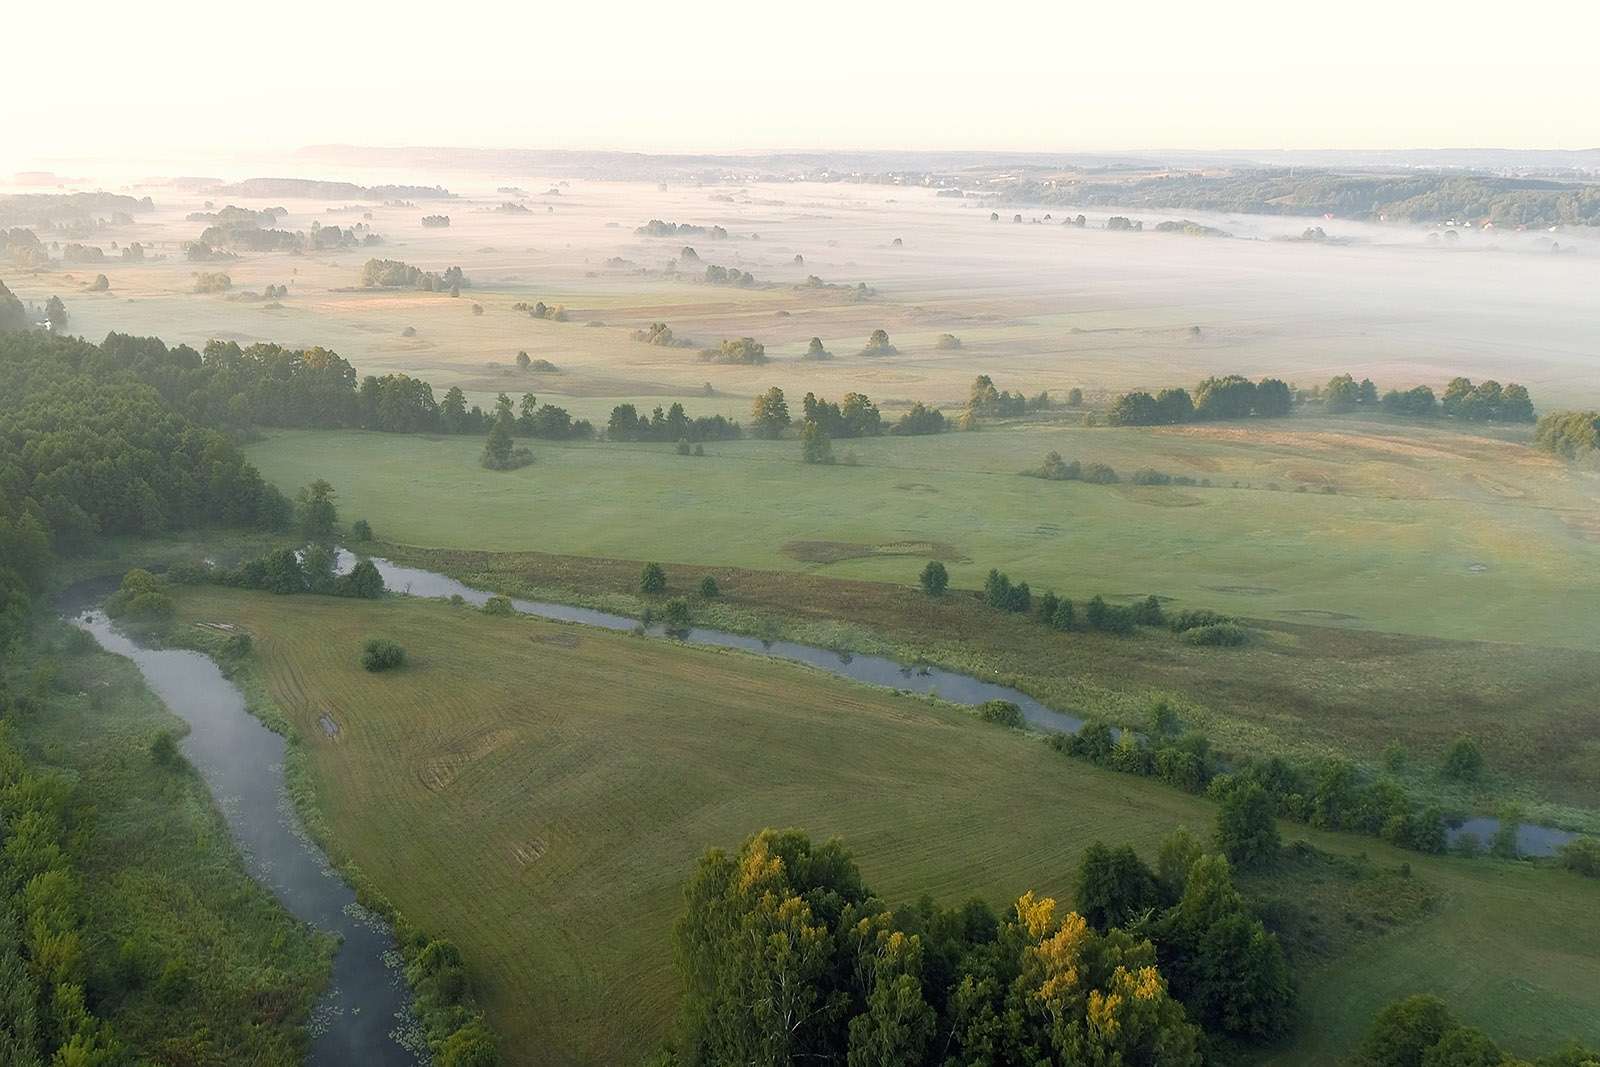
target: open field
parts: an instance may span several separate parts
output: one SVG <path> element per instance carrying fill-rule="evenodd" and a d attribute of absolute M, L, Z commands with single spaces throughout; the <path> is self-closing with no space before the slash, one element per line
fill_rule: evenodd
<path fill-rule="evenodd" d="M 674 998 L 669 935 L 682 879 L 703 847 L 733 844 L 762 825 L 803 825 L 816 835 L 843 834 L 872 885 L 890 901 L 929 892 L 946 902 L 977 894 L 1000 904 L 1029 887 L 1065 896 L 1079 851 L 1095 838 L 1128 839 L 1149 856 L 1160 836 L 1181 824 L 1209 828 L 1212 805 L 1165 788 L 1059 758 L 1031 736 L 984 725 L 963 711 L 846 684 L 797 667 L 673 644 L 405 599 L 369 603 L 196 588 L 181 592 L 184 619 L 242 624 L 255 635 L 259 669 L 272 698 L 298 731 L 320 804 L 336 842 L 399 907 L 460 943 L 513 1063 L 629 1062 L 661 1035 Z M 1546 1049 L 1561 1035 L 1600 1039 L 1600 932 L 1591 921 L 1600 886 L 1529 865 L 1416 857 L 1367 840 L 1315 834 L 1315 844 L 1349 854 L 1367 852 L 1384 871 L 1405 860 L 1429 890 L 1430 911 L 1380 935 L 1333 913 L 1331 951 L 1302 963 L 1308 1022 L 1272 1062 L 1335 1064 L 1385 1000 L 1418 990 L 1436 990 L 1463 1016 L 1522 1052 Z M 391 675 L 368 675 L 356 663 L 360 643 L 371 634 L 397 639 L 411 654 L 407 667 Z"/>
<path fill-rule="evenodd" d="M 1600 745 L 1594 737 L 1594 708 L 1600 700 L 1600 665 L 1588 650 L 1432 639 L 1300 623 L 1257 622 L 1258 636 L 1243 648 L 1198 649 L 1155 629 L 1127 639 L 1083 631 L 1064 634 L 988 607 L 977 594 L 952 594 L 932 602 L 914 587 L 801 574 L 715 567 L 721 597 L 693 603 L 696 622 L 721 629 L 939 665 L 1012 685 L 1065 712 L 1143 729 L 1154 698 L 1176 704 L 1185 723 L 1207 734 L 1225 753 L 1292 756 L 1309 762 L 1332 756 L 1348 758 L 1457 814 L 1494 813 L 1511 800 L 1531 819 L 1600 833 Z M 638 592 L 640 561 L 525 553 L 485 553 L 381 545 L 376 550 L 398 561 L 449 574 L 479 588 L 639 615 L 661 603 Z M 1465 784 L 1447 780 L 1438 770 L 1445 748 L 1463 733 L 1479 740 L 1488 766 L 1481 782 Z M 706 568 L 667 564 L 667 596 L 692 595 Z M 1398 744 L 1405 762 L 1393 766 L 1387 749 Z"/>
<path fill-rule="evenodd" d="M 976 587 L 991 567 L 1068 596 L 1157 593 L 1180 607 L 1207 607 L 1282 622 L 1315 622 L 1426 636 L 1588 648 L 1600 626 L 1600 480 L 1509 440 L 1393 421 L 1300 417 L 1252 427 L 1214 425 L 1161 429 L 1092 429 L 1064 422 L 1023 423 L 967 434 L 835 442 L 835 453 L 854 453 L 859 466 L 804 466 L 796 442 L 713 442 L 702 459 L 676 456 L 670 446 L 533 443 L 537 463 L 508 475 L 479 468 L 480 439 L 307 432 L 273 433 L 248 449 L 265 476 L 290 492 L 320 476 L 335 484 L 346 517 L 366 516 L 389 541 L 436 547 L 562 553 L 784 570 L 910 583 L 929 554 L 945 558 L 955 586 Z M 1017 477 L 1054 449 L 1068 458 L 1111 463 L 1125 478 L 1142 466 L 1212 481 L 1212 487 L 1101 486 Z"/>
<path fill-rule="evenodd" d="M 1522 381 L 1539 405 L 1600 403 L 1600 367 L 1591 341 L 1600 331 L 1600 251 L 1585 231 L 1555 234 L 1569 254 L 1550 255 L 1548 234 L 1470 234 L 1455 247 L 1430 246 L 1422 229 L 1285 217 L 1195 216 L 1240 236 L 1235 240 L 1099 230 L 1114 209 L 1091 208 L 1087 230 L 1055 225 L 1072 209 L 1024 210 L 1039 225 L 989 222 L 989 205 L 935 198 L 931 189 L 809 183 L 704 187 L 576 180 L 561 186 L 530 175 L 390 175 L 379 180 L 444 180 L 463 197 L 399 207 L 370 202 L 232 198 L 247 207 L 285 206 L 287 230 L 369 221 L 385 244 L 329 254 L 250 253 L 227 263 L 191 264 L 180 248 L 204 226 L 184 219 L 206 196 L 162 185 L 129 187 L 154 198 L 158 210 L 95 232 L 88 243 L 146 241 L 160 260 L 68 265 L 39 274 L 0 271 L 21 298 L 40 303 L 53 293 L 68 301 L 73 331 L 97 339 L 112 328 L 200 346 L 211 338 L 329 347 L 367 373 L 402 371 L 466 389 L 474 400 L 527 387 L 583 416 L 622 400 L 697 397 L 706 381 L 738 401 L 775 383 L 794 391 L 951 401 L 978 372 L 1032 392 L 1084 387 L 1092 396 L 1236 371 L 1314 384 L 1346 371 L 1388 386 L 1441 385 L 1455 374 Z M 474 283 L 462 296 L 356 289 L 360 264 L 372 256 L 401 259 L 435 271 L 459 264 Z M 764 342 L 775 362 L 765 367 L 707 367 L 690 348 L 655 348 L 629 340 L 630 332 L 658 319 L 700 346 L 743 334 Z M 194 270 L 226 270 L 237 292 L 287 284 L 288 296 L 267 304 L 192 293 Z M 633 230 L 651 218 L 727 228 L 727 238 L 639 236 Z M 700 280 L 706 262 L 751 271 L 758 287 L 711 286 Z M 1356 243 L 1335 246 L 1273 241 L 1316 223 Z M 901 354 L 870 360 L 854 355 L 877 326 L 888 330 Z M 568 322 L 534 321 L 511 305 L 539 300 L 568 307 Z M 559 366 L 557 374 L 521 376 L 511 368 L 519 348 Z M 797 360 L 814 334 L 839 357 L 821 365 Z M 873 296 L 804 285 L 812 274 L 831 286 L 870 285 Z M 451 215 L 450 228 L 424 230 L 419 218 L 435 211 Z M 936 351 L 933 341 L 945 331 L 963 338 L 960 351 Z M 81 291 L 99 271 L 111 278 L 108 294 Z M 687 243 L 701 259 L 666 269 Z M 492 191 L 508 182 L 529 191 L 522 197 Z M 509 200 L 530 210 L 512 215 L 494 209 Z"/>

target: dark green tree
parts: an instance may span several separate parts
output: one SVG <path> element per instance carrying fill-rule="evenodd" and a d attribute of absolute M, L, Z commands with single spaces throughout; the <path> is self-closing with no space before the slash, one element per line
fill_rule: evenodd
<path fill-rule="evenodd" d="M 664 570 L 659 563 L 649 562 L 644 565 L 642 573 L 640 587 L 642 592 L 648 595 L 658 595 L 666 590 L 666 578 Z"/>
<path fill-rule="evenodd" d="M 1434 995 L 1418 994 L 1394 1002 L 1380 1011 L 1362 1045 L 1357 1062 L 1363 1067 L 1422 1067 L 1424 1055 L 1449 1032 L 1458 1028 L 1458 1024 L 1443 1001 Z"/>
<path fill-rule="evenodd" d="M 1155 877 L 1130 846 L 1124 845 L 1114 849 L 1097 840 L 1087 848 L 1080 862 L 1074 893 L 1075 909 L 1099 930 L 1127 925 L 1139 919 L 1161 903 Z"/>
<path fill-rule="evenodd" d="M 947 588 L 949 583 L 948 573 L 943 563 L 937 560 L 932 560 L 925 565 L 919 577 L 919 583 L 926 594 L 933 597 L 941 596 Z"/>
<path fill-rule="evenodd" d="M 1253 781 L 1233 786 L 1224 797 L 1218 813 L 1216 831 L 1216 844 L 1230 862 L 1245 868 L 1265 865 L 1275 860 L 1281 847 L 1272 799 L 1260 785 Z"/>

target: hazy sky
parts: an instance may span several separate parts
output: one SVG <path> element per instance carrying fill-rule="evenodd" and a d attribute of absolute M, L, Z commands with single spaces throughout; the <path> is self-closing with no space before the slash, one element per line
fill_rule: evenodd
<path fill-rule="evenodd" d="M 0 136 L 0 174 L 73 158 L 267 152 L 324 142 L 702 151 L 789 148 L 969 148 L 1077 151 L 1146 148 L 1600 147 L 1600 109 L 1592 46 L 1600 36 L 1600 1 L 1554 0 L 1519 8 L 1466 0 L 1348 0 L 1333 6 L 1239 0 L 1115 3 L 877 3 L 872 0 L 614 3 L 346 3 L 297 0 L 244 4 L 90 2 L 59 10 L 71 27 L 7 47 L 7 132 Z"/>

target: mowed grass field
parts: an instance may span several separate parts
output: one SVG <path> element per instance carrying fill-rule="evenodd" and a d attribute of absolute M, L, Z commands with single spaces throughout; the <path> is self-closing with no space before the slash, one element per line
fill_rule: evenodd
<path fill-rule="evenodd" d="M 900 902 L 927 892 L 948 903 L 976 894 L 1001 906 L 1029 887 L 1065 898 L 1080 851 L 1093 840 L 1130 841 L 1147 857 L 1175 826 L 1209 830 L 1213 805 L 1166 788 L 1063 759 L 1032 736 L 982 724 L 964 711 L 838 681 L 806 669 L 729 653 L 402 598 L 373 603 L 200 587 L 181 591 L 182 618 L 246 626 L 266 689 L 297 730 L 334 844 L 413 920 L 460 943 L 512 1064 L 635 1063 L 666 1032 L 676 993 L 670 934 L 683 880 L 704 847 L 733 845 L 761 826 L 804 826 L 815 836 L 844 835 L 879 895 Z M 1520 1051 L 1540 1051 L 1571 1035 L 1600 1041 L 1600 886 L 1563 873 L 1521 865 L 1403 855 L 1369 839 L 1312 835 L 1319 846 L 1368 855 L 1388 871 L 1407 861 L 1435 901 L 1430 913 L 1384 935 L 1358 937 L 1303 969 L 1307 1023 L 1269 1062 L 1336 1064 L 1388 999 L 1424 989 L 1443 994 L 1461 1015 Z M 370 635 L 397 639 L 410 653 L 405 669 L 375 676 L 358 667 L 359 648 Z"/>
<path fill-rule="evenodd" d="M 1600 630 L 1600 476 L 1568 467 L 1511 438 L 1460 433 L 1446 427 L 1306 416 L 1252 426 L 1220 425 L 1163 429 L 1088 428 L 1061 420 L 1002 425 L 976 433 L 834 442 L 836 455 L 854 454 L 859 465 L 806 466 L 795 441 L 711 443 L 705 457 L 677 457 L 670 446 L 532 443 L 537 462 L 510 474 L 480 468 L 481 439 L 332 432 L 274 432 L 248 449 L 265 476 L 289 492 L 319 476 L 333 482 L 345 517 L 367 517 L 387 540 L 430 547 L 563 553 L 793 571 L 911 583 L 927 557 L 944 558 L 957 587 L 977 588 L 990 567 L 1067 596 L 1158 594 L 1178 607 L 1202 607 L 1286 622 L 1318 623 L 1434 637 L 1586 648 Z M 1211 488 L 1055 483 L 1017 476 L 1053 450 L 1068 458 L 1109 463 L 1126 479 L 1142 466 L 1211 481 Z"/>

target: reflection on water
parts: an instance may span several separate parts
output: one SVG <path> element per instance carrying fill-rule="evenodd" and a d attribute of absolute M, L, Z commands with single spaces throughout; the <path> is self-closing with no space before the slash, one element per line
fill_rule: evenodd
<path fill-rule="evenodd" d="M 194 651 L 144 648 L 115 630 L 101 612 L 87 610 L 73 619 L 106 649 L 134 661 L 149 687 L 191 728 L 181 744 L 184 754 L 205 780 L 250 871 L 297 918 L 342 940 L 333 962 L 330 987 L 316 1005 L 311 1023 L 312 1041 L 307 1063 L 315 1067 L 349 1067 L 354 1064 L 400 1067 L 425 1062 L 425 1042 L 410 1010 L 411 996 L 399 969 L 397 944 L 387 924 L 358 904 L 353 891 L 330 867 L 323 851 L 306 835 L 286 792 L 284 774 L 285 740 L 248 712 L 242 695 L 209 657 Z"/>
<path fill-rule="evenodd" d="M 903 664 L 883 657 L 857 654 L 780 640 L 765 640 L 696 626 L 682 637 L 689 643 L 739 649 L 811 665 L 846 678 L 912 692 L 934 694 L 953 703 L 976 705 L 993 699 L 1017 703 L 1030 725 L 1040 729 L 1059 732 L 1076 732 L 1085 720 L 1051 709 L 1019 690 L 921 663 Z M 461 597 L 471 604 L 482 605 L 491 594 L 441 574 L 370 556 L 391 590 L 423 597 Z M 639 621 L 630 617 L 582 607 L 512 598 L 516 611 L 541 617 L 623 631 L 637 630 Z M 1523 823 L 1518 830 L 1519 850 L 1526 856 L 1549 856 L 1576 836 L 1569 831 Z M 1498 819 L 1478 816 L 1447 832 L 1452 843 L 1463 833 L 1474 833 L 1486 844 L 1498 828 Z M 358 557 L 340 548 L 337 566 L 342 573 L 352 567 Z"/>

